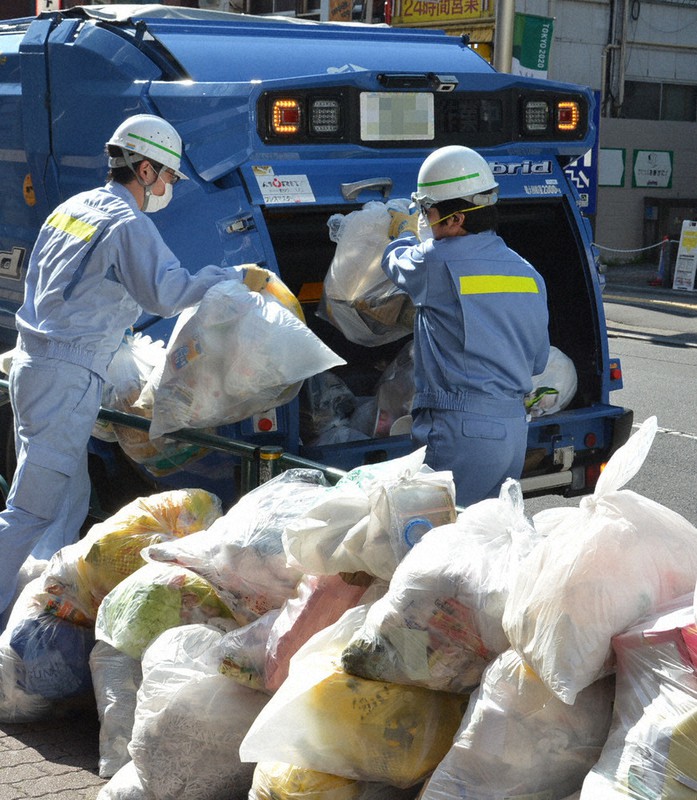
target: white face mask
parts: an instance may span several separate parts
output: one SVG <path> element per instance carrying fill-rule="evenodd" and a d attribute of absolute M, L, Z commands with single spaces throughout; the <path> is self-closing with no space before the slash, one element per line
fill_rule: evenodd
<path fill-rule="evenodd" d="M 432 227 L 429 223 L 426 216 L 422 213 L 419 212 L 417 224 L 417 234 L 420 241 L 423 242 L 433 238 L 433 234 Z"/>
<path fill-rule="evenodd" d="M 163 195 L 159 196 L 152 194 L 150 190 L 155 185 L 156 182 L 145 188 L 145 195 L 142 210 L 146 213 L 154 213 L 165 208 L 171 200 L 173 195 L 173 185 L 170 183 L 165 183 L 165 191 Z"/>

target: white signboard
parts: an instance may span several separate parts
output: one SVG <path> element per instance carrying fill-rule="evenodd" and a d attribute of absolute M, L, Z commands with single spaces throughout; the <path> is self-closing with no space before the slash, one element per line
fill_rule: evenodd
<path fill-rule="evenodd" d="M 681 233 L 674 274 L 673 288 L 691 291 L 695 289 L 695 278 L 697 271 L 697 221 L 684 220 L 682 226 Z"/>
<path fill-rule="evenodd" d="M 634 161 L 632 185 L 636 187 L 671 188 L 672 182 L 672 163 L 673 155 L 672 151 L 637 150 L 634 153 Z"/>

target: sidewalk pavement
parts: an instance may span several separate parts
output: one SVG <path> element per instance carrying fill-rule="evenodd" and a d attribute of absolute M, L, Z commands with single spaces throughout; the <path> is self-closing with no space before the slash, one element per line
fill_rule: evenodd
<path fill-rule="evenodd" d="M 697 291 L 676 290 L 672 288 L 672 275 L 669 270 L 664 276 L 660 275 L 656 264 L 649 262 L 642 262 L 635 264 L 624 264 L 601 267 L 601 275 L 604 279 L 606 291 L 613 289 L 619 289 L 662 297 L 667 296 L 680 297 L 684 302 L 697 304 Z"/>
<path fill-rule="evenodd" d="M 98 777 L 99 725 L 95 707 L 75 706 L 42 721 L 19 724 L 0 723 L 0 800 L 95 800 L 100 789 L 107 781 Z"/>

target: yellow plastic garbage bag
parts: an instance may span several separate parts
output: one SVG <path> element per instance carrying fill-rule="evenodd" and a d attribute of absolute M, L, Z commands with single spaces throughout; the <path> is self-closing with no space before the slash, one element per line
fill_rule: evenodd
<path fill-rule="evenodd" d="M 361 679 L 347 674 L 340 668 L 340 654 L 349 638 L 365 618 L 366 606 L 360 606 L 346 612 L 337 623 L 316 634 L 291 658 L 289 675 L 257 718 L 239 747 L 242 761 L 280 761 L 351 779 L 384 783 L 403 788 L 418 784 L 435 768 L 448 750 L 462 717 L 466 700 L 463 696 L 422 688 Z"/>

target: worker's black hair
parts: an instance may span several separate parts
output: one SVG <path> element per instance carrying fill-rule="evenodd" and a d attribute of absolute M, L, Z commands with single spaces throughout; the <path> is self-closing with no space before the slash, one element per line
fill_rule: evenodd
<path fill-rule="evenodd" d="M 475 234 L 489 230 L 497 231 L 498 225 L 498 210 L 496 205 L 490 205 L 482 208 L 467 212 L 464 219 L 463 228 L 469 233 Z M 456 198 L 456 199 L 441 201 L 436 206 L 438 213 L 440 219 L 471 208 L 474 204 L 463 198 Z"/>
<path fill-rule="evenodd" d="M 107 175 L 107 180 L 123 185 L 130 183 L 135 178 L 134 173 L 128 165 L 118 167 L 110 168 Z M 107 145 L 107 155 L 110 157 L 120 157 L 124 154 L 121 147 L 114 145 Z M 137 156 L 138 163 L 143 160 L 147 160 L 158 174 L 163 165 L 149 158 L 145 158 L 141 156 Z"/>

